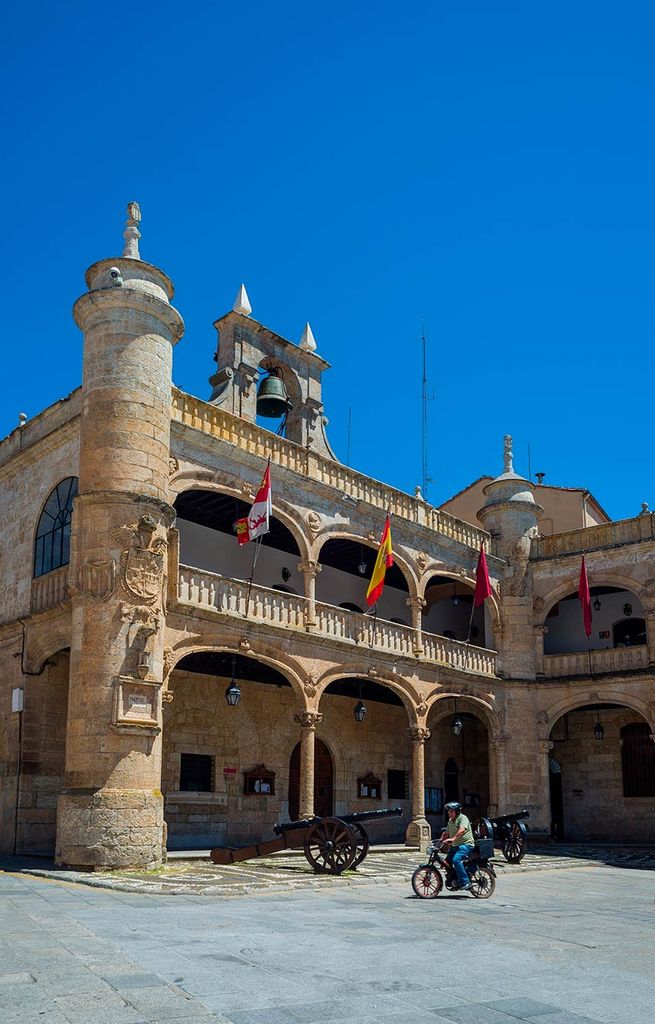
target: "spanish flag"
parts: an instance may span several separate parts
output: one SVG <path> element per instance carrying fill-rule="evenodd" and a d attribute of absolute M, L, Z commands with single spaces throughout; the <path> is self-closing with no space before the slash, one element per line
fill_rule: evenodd
<path fill-rule="evenodd" d="M 393 558 L 390 528 L 390 515 L 387 516 L 376 560 L 366 596 L 366 604 L 370 607 L 378 601 L 383 591 L 385 579 L 386 569 L 393 565 Z"/>

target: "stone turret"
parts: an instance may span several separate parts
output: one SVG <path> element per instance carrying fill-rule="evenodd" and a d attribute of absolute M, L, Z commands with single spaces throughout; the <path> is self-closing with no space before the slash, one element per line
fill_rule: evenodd
<path fill-rule="evenodd" d="M 129 204 L 123 256 L 94 263 L 85 274 L 88 290 L 74 305 L 74 317 L 84 336 L 79 495 L 75 501 L 70 573 L 75 643 L 71 652 L 65 787 L 59 798 L 56 862 L 85 868 L 159 865 L 162 859 L 163 813 L 161 790 L 161 691 L 163 668 L 163 612 L 168 531 L 175 513 L 168 503 L 168 486 L 172 348 L 183 334 L 183 320 L 170 303 L 174 286 L 163 272 L 139 258 L 140 212 L 137 203 Z"/>
<path fill-rule="evenodd" d="M 484 488 L 486 503 L 478 513 L 481 524 L 491 533 L 495 553 L 507 562 L 501 580 L 502 635 L 501 658 L 503 673 L 510 678 L 535 678 L 534 647 L 532 624 L 532 596 L 529 572 L 530 543 L 537 532 L 537 523 L 544 510 L 534 500 L 534 484 L 513 471 L 512 439 L 508 434 L 504 440 L 504 472 Z"/>

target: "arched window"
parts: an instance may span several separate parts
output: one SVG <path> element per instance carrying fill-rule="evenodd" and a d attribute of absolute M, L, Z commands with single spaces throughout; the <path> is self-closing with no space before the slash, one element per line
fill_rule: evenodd
<path fill-rule="evenodd" d="M 78 478 L 68 477 L 60 482 L 48 497 L 40 517 L 36 532 L 34 562 L 34 577 L 39 577 L 70 562 L 70 540 L 72 505 L 78 490 Z"/>
<path fill-rule="evenodd" d="M 628 724 L 620 729 L 623 779 L 623 792 L 625 797 L 655 797 L 655 744 L 651 738 L 649 725 L 645 722 Z"/>

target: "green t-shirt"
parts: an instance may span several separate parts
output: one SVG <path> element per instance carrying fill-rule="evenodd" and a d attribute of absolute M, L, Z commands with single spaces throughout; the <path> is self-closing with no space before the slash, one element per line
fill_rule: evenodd
<path fill-rule="evenodd" d="M 449 820 L 446 827 L 449 836 L 451 839 L 462 826 L 466 831 L 451 844 L 456 847 L 465 844 L 474 845 L 474 838 L 470 821 L 467 816 L 460 812 L 458 816 L 452 820 Z"/>

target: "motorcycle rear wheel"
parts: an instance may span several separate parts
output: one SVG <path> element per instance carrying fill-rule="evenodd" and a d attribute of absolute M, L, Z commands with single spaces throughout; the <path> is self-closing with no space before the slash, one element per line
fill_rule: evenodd
<path fill-rule="evenodd" d="M 420 865 L 414 872 L 412 876 L 412 887 L 415 893 L 419 898 L 426 899 L 432 899 L 437 897 L 440 893 L 443 885 L 443 881 L 440 872 L 430 865 Z"/>
<path fill-rule="evenodd" d="M 474 875 L 470 875 L 471 885 L 470 893 L 478 899 L 485 899 L 489 898 L 494 894 L 496 882 L 494 875 L 486 868 L 478 868 Z"/>

